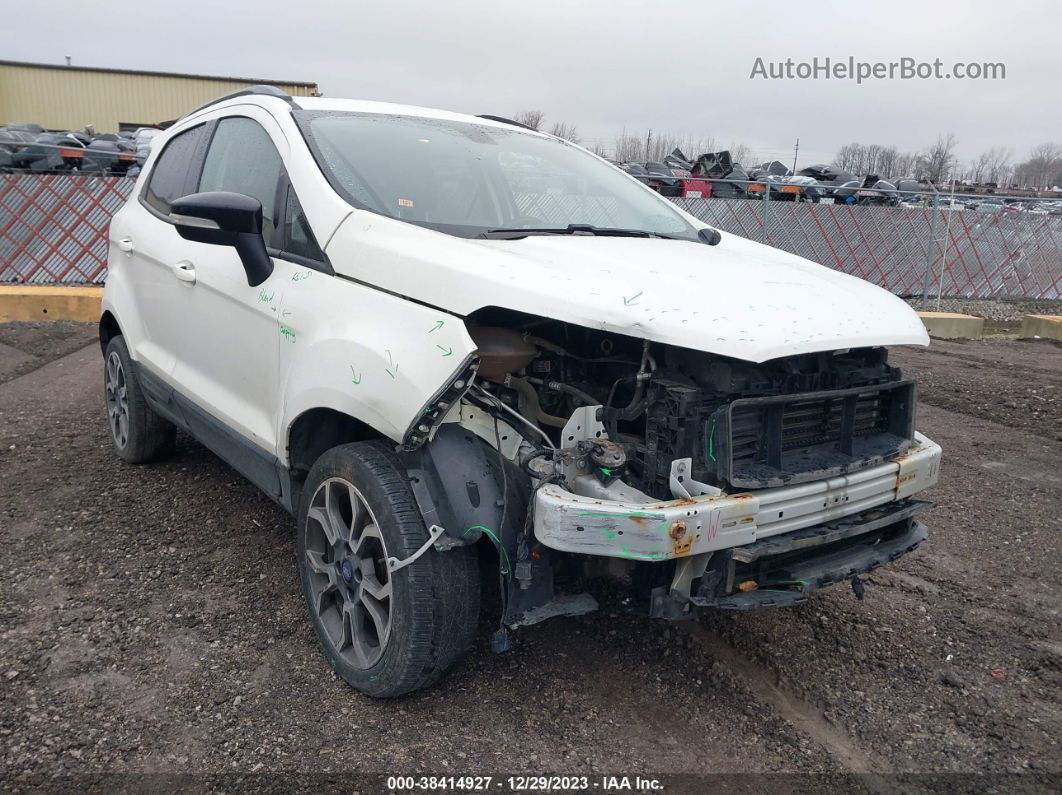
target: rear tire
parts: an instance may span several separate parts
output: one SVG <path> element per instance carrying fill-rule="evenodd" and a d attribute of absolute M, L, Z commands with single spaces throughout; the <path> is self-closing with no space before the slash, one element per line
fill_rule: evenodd
<path fill-rule="evenodd" d="M 303 489 L 298 516 L 297 560 L 302 586 L 313 627 L 332 669 L 351 686 L 375 698 L 395 697 L 436 683 L 472 646 L 478 624 L 480 587 L 477 561 L 471 546 L 440 552 L 432 547 L 413 563 L 395 572 L 387 572 L 386 558 L 406 559 L 430 538 L 405 475 L 385 443 L 361 442 L 335 447 L 321 456 L 311 469 Z"/>
<path fill-rule="evenodd" d="M 124 338 L 120 335 L 112 338 L 105 348 L 105 400 L 111 437 L 116 453 L 125 461 L 135 464 L 157 461 L 170 456 L 174 449 L 176 430 L 172 424 L 154 412 L 147 403 L 141 387 L 135 364 L 130 357 Z"/>

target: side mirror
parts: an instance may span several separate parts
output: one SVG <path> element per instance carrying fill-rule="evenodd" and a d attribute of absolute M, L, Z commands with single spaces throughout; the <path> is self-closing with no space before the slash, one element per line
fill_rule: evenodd
<path fill-rule="evenodd" d="M 204 192 L 183 197 L 172 202 L 169 218 L 182 238 L 196 242 L 234 247 L 242 262 L 249 286 L 257 286 L 269 277 L 273 269 L 272 260 L 267 252 L 262 234 L 262 206 L 259 201 L 246 195 L 229 192 Z"/>
<path fill-rule="evenodd" d="M 714 246 L 719 244 L 721 240 L 721 234 L 716 230 L 709 227 L 699 229 L 698 236 L 701 241 L 708 245 Z"/>

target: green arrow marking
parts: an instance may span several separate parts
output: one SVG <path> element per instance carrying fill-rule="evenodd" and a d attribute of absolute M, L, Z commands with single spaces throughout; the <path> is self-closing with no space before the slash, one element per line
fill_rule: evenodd
<path fill-rule="evenodd" d="M 356 373 L 352 365 L 350 367 L 352 373 L 352 377 L 351 382 L 356 385 L 361 383 L 362 377 L 360 373 Z"/>
<path fill-rule="evenodd" d="M 451 347 L 445 347 L 441 345 L 436 345 L 436 347 L 443 351 L 442 356 L 447 357 L 451 356 L 453 352 Z"/>
<path fill-rule="evenodd" d="M 624 305 L 627 306 L 633 305 L 636 299 L 642 295 L 642 291 L 640 291 L 629 298 L 625 297 L 623 299 Z"/>
<path fill-rule="evenodd" d="M 445 322 L 442 320 L 438 320 L 433 328 L 429 330 L 429 334 L 443 327 Z"/>

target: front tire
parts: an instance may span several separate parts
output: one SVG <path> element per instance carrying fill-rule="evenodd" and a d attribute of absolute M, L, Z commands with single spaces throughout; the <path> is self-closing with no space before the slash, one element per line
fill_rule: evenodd
<path fill-rule="evenodd" d="M 142 391 L 138 375 L 123 337 L 119 335 L 111 339 L 105 348 L 105 400 L 111 437 L 116 453 L 125 461 L 135 464 L 147 463 L 168 457 L 174 450 L 176 430 L 172 424 L 157 414 L 150 408 Z"/>
<path fill-rule="evenodd" d="M 373 697 L 395 697 L 434 683 L 472 647 L 479 616 L 479 570 L 472 548 L 463 547 L 441 552 L 431 548 L 413 563 L 395 572 L 388 572 L 386 558 L 405 559 L 417 551 L 430 537 L 403 473 L 385 443 L 361 442 L 331 448 L 313 465 L 303 489 L 298 518 L 297 561 L 309 613 L 326 658 L 337 674 L 353 687 Z"/>

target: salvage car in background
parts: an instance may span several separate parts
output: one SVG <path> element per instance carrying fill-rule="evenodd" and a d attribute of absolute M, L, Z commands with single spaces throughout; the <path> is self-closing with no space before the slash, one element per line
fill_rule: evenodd
<path fill-rule="evenodd" d="M 75 131 L 49 132 L 41 130 L 40 125 L 10 124 L 0 128 L 0 172 L 61 173 L 88 173 L 115 176 L 135 176 L 139 166 L 145 162 L 151 138 L 162 131 L 156 128 L 140 128 L 135 131 L 124 131 L 116 134 Z"/>
<path fill-rule="evenodd" d="M 651 616 L 679 620 L 704 607 L 733 610 L 801 604 L 818 588 L 858 577 L 916 548 L 926 536 L 918 493 L 937 482 L 941 448 L 915 430 L 915 385 L 888 361 L 887 346 L 929 343 L 922 322 L 901 299 L 867 282 L 705 225 L 601 159 L 571 143 L 500 120 L 384 103 L 287 96 L 260 86 L 197 109 L 157 139 L 135 189 L 110 225 L 108 275 L 100 324 L 107 414 L 115 452 L 128 463 L 147 463 L 172 453 L 176 427 L 191 433 L 297 518 L 297 564 L 309 615 L 328 661 L 344 681 L 373 696 L 395 696 L 436 682 L 473 644 L 480 612 L 479 551 L 494 562 L 505 628 L 592 610 L 597 603 L 582 587 L 596 560 L 631 575 L 633 599 Z M 497 651 L 509 645 L 504 627 L 493 638 Z"/>

